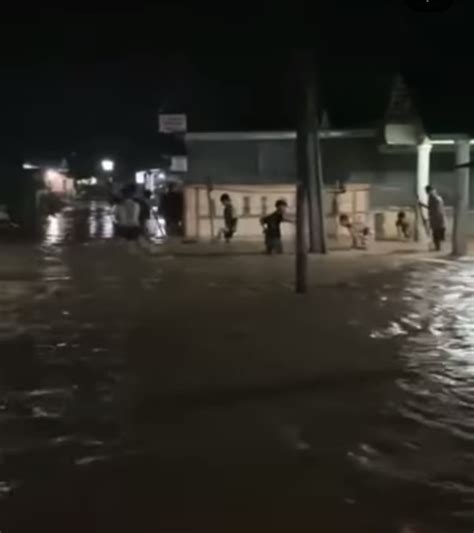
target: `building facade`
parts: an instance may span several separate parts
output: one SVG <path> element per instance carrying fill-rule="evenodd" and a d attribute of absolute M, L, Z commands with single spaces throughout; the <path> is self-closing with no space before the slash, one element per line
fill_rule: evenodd
<path fill-rule="evenodd" d="M 377 239 L 391 239 L 397 236 L 395 225 L 396 214 L 401 210 L 405 210 L 410 218 L 415 219 L 419 194 L 419 164 L 420 152 L 418 146 L 388 146 L 377 130 L 324 130 L 321 135 L 321 146 L 324 184 L 326 189 L 324 207 L 328 231 L 332 234 L 339 232 L 334 226 L 334 191 L 337 183 L 343 183 L 347 190 L 346 197 L 340 195 L 340 211 L 363 218 L 365 223 L 374 229 Z M 230 133 L 204 133 L 188 134 L 186 140 L 188 155 L 188 172 L 185 179 L 185 231 L 188 236 L 196 236 L 196 225 L 190 222 L 196 211 L 195 188 L 199 189 L 199 214 L 204 217 L 204 209 L 214 209 L 216 218 L 220 210 L 216 205 L 218 193 L 212 192 L 210 203 L 207 190 L 233 193 L 236 198 L 238 212 L 243 216 L 247 209 L 243 203 L 250 205 L 251 213 L 260 214 L 263 210 L 264 196 L 269 206 L 281 190 L 290 191 L 293 199 L 296 180 L 296 142 L 294 132 L 260 132 Z M 429 152 L 429 180 L 438 190 L 446 202 L 450 228 L 452 224 L 451 215 L 456 196 L 455 152 L 452 144 L 434 141 Z M 243 237 L 254 235 L 255 229 L 251 222 L 242 224 L 239 235 Z M 355 190 L 360 190 L 362 209 L 351 209 Z M 474 236 L 474 213 L 469 210 L 468 232 Z M 470 187 L 470 207 L 474 205 L 474 190 Z M 247 200 L 241 191 L 248 190 Z M 202 235 L 207 235 L 210 231 L 202 229 Z"/>

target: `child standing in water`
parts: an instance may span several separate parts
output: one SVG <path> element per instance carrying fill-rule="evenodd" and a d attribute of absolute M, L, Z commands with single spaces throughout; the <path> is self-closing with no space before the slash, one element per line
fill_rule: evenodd
<path fill-rule="evenodd" d="M 271 214 L 261 218 L 261 223 L 264 229 L 266 254 L 271 254 L 274 252 L 281 255 L 283 252 L 283 248 L 281 236 L 281 229 L 280 227 L 282 222 L 293 222 L 293 220 L 287 217 L 286 213 L 288 206 L 287 202 L 281 198 L 275 204 L 276 210 Z"/>
<path fill-rule="evenodd" d="M 396 226 L 399 239 L 400 238 L 406 239 L 410 238 L 410 225 L 407 219 L 406 214 L 404 211 L 400 211 L 397 215 Z"/>
<path fill-rule="evenodd" d="M 221 195 L 220 200 L 224 208 L 223 212 L 224 222 L 225 227 L 220 230 L 218 234 L 218 239 L 224 237 L 225 241 L 229 243 L 236 231 L 237 227 L 237 223 L 238 219 L 230 197 L 227 193 Z"/>

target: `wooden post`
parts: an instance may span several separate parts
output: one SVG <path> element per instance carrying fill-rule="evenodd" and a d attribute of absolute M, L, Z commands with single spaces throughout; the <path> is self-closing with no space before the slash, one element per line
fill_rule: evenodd
<path fill-rule="evenodd" d="M 322 157 L 320 141 L 318 116 L 316 118 L 315 145 L 316 173 L 317 205 L 319 240 L 319 253 L 324 254 L 328 252 L 327 246 L 326 225 L 324 207 L 324 186 L 322 162 Z"/>
<path fill-rule="evenodd" d="M 207 183 L 207 188 L 206 186 L 208 205 L 209 217 L 210 225 L 211 241 L 213 240 L 215 236 L 214 223 L 214 216 L 215 216 L 211 194 L 213 189 L 211 180 L 212 179 L 208 178 Z"/>
<path fill-rule="evenodd" d="M 302 98 L 298 116 L 297 137 L 296 142 L 297 176 L 296 213 L 296 272 L 295 289 L 297 293 L 302 294 L 307 293 L 307 245 L 306 240 L 307 218 L 307 203 L 309 198 L 308 191 L 308 151 L 309 125 L 307 109 L 307 100 L 306 96 Z M 302 85 L 303 95 L 307 95 L 306 86 Z M 306 77 L 301 77 L 304 85 Z M 298 63 L 304 68 L 305 64 Z"/>
<path fill-rule="evenodd" d="M 306 211 L 307 195 L 305 186 L 302 182 L 298 182 L 297 186 L 296 205 L 296 280 L 295 287 L 296 293 L 301 294 L 307 293 L 307 257 L 306 234 Z"/>
<path fill-rule="evenodd" d="M 306 98 L 306 109 L 308 125 L 305 150 L 307 174 L 308 215 L 309 231 L 309 253 L 319 253 L 321 246 L 319 235 L 318 196 L 318 192 L 316 170 L 316 153 L 315 130 L 311 126 L 315 121 L 315 117 L 313 114 L 314 97 L 312 84 L 308 84 L 305 88 Z"/>

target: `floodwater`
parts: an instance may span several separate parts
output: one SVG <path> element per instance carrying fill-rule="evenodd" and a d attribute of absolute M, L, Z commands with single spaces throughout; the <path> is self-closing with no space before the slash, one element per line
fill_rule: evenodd
<path fill-rule="evenodd" d="M 108 211 L 99 204 L 88 210 L 64 213 L 46 220 L 44 238 L 38 245 L 0 245 L 0 531 L 166 531 L 358 531 L 473 531 L 474 519 L 474 262 L 431 259 L 384 270 L 374 258 L 354 260 L 351 281 L 338 282 L 338 275 L 347 271 L 347 262 L 321 264 L 310 295 L 301 300 L 290 292 L 292 258 L 240 257 L 161 257 L 111 241 L 112 225 Z"/>

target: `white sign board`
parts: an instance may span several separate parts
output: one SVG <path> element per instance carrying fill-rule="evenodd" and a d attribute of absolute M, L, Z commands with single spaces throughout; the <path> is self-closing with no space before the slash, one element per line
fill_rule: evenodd
<path fill-rule="evenodd" d="M 187 118 L 185 114 L 159 114 L 159 133 L 185 133 L 187 130 Z"/>
<path fill-rule="evenodd" d="M 171 159 L 171 163 L 170 170 L 173 172 L 187 172 L 187 157 L 185 156 L 173 156 Z"/>

